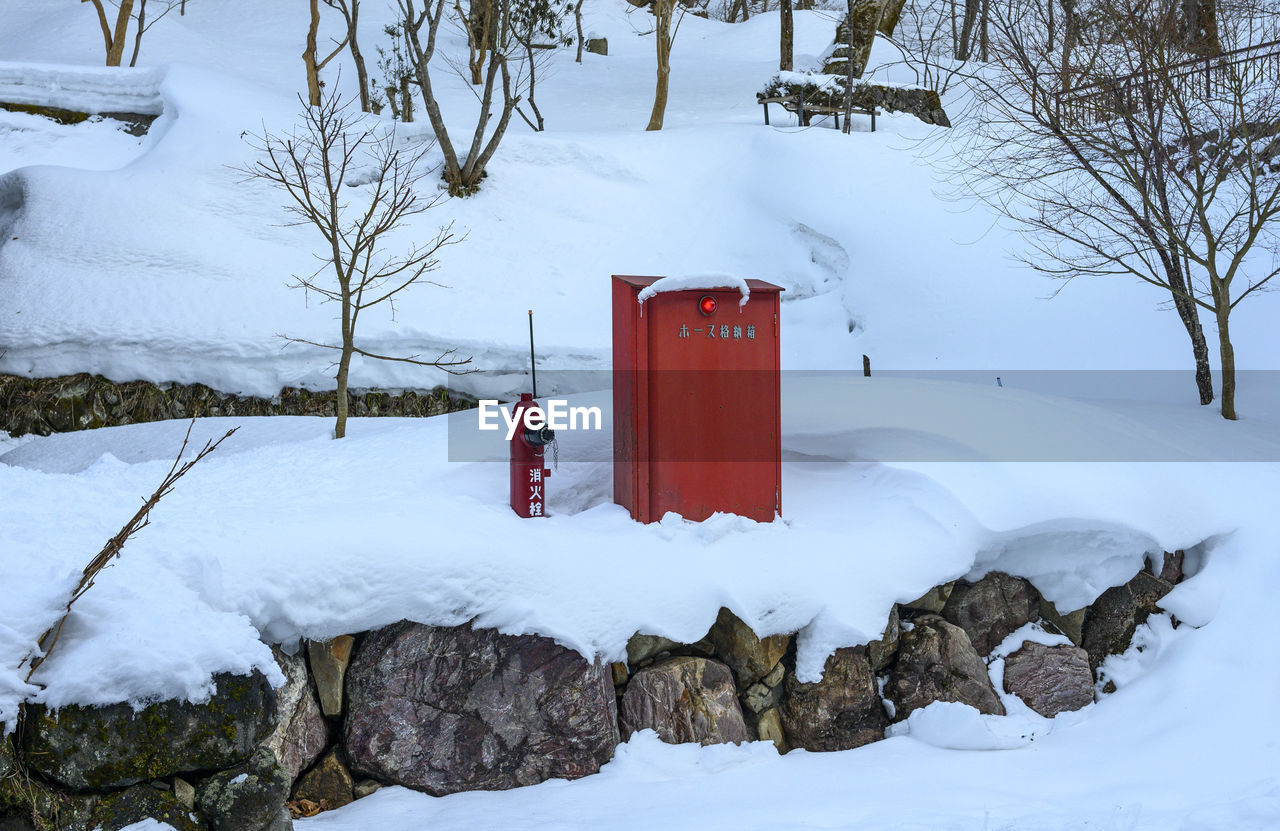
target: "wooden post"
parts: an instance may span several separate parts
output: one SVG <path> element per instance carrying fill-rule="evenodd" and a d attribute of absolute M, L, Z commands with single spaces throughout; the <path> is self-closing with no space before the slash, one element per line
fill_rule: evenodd
<path fill-rule="evenodd" d="M 863 371 L 864 377 L 871 377 L 871 363 L 870 359 L 868 355 L 864 354 L 863 356 Z"/>

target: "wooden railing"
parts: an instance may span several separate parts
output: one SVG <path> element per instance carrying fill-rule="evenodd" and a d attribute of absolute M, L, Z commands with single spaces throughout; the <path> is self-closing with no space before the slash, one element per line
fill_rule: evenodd
<path fill-rule="evenodd" d="M 1280 40 L 1240 48 L 1212 56 L 1192 58 L 1155 69 L 1140 70 L 1127 74 L 1102 79 L 1061 91 L 1056 96 L 1056 111 L 1059 119 L 1076 123 L 1099 123 L 1144 110 L 1153 97 L 1174 89 L 1208 100 L 1214 96 L 1215 85 L 1222 93 L 1229 93 L 1239 85 L 1271 84 L 1280 86 Z"/>

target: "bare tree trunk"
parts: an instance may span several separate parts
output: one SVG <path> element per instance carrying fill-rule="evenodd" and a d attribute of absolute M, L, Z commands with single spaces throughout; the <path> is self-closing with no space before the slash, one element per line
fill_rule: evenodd
<path fill-rule="evenodd" d="M 346 424 L 349 413 L 348 390 L 349 370 L 352 356 L 354 352 L 354 342 L 350 326 L 350 297 L 343 302 L 342 329 L 342 340 L 341 355 L 337 372 L 337 377 L 335 439 L 345 438 L 346 433 Z"/>
<path fill-rule="evenodd" d="M 436 0 L 419 14 L 414 0 L 397 0 L 404 24 L 408 49 L 418 85 L 422 92 L 427 115 L 438 144 L 444 156 L 443 177 L 447 183 L 450 196 L 468 196 L 477 191 L 488 161 L 496 151 L 506 130 L 518 99 L 511 87 L 511 78 L 505 55 L 499 50 L 492 51 L 485 88 L 480 96 L 481 113 L 473 134 L 471 146 L 460 164 L 457 151 L 449 134 L 432 87 L 430 68 L 444 7 L 444 0 Z M 498 124 L 487 143 L 483 142 L 490 116 L 495 82 L 500 73 L 502 81 L 503 109 Z M 500 0 L 494 4 L 500 18 L 496 22 L 497 43 L 506 43 L 508 7 Z M 424 24 L 427 28 L 427 41 L 424 47 L 420 36 Z"/>
<path fill-rule="evenodd" d="M 535 132 L 541 132 L 545 130 L 545 122 L 535 101 L 536 79 L 536 69 L 534 47 L 531 39 L 532 33 L 526 33 L 529 37 L 522 40 L 529 68 L 528 89 L 527 99 L 535 120 L 530 119 L 518 106 L 517 110 L 522 118 Z"/>
<path fill-rule="evenodd" d="M 405 123 L 412 123 L 414 119 L 414 101 L 411 86 L 411 82 L 409 76 L 401 77 L 400 89 L 401 107 L 400 114 L 401 120 Z"/>
<path fill-rule="evenodd" d="M 956 56 L 959 61 L 969 60 L 974 29 L 979 14 L 980 0 L 965 0 L 964 9 L 964 14 Z"/>
<path fill-rule="evenodd" d="M 358 44 L 358 21 L 360 9 L 360 0 L 348 0 L 343 0 L 340 4 L 340 8 L 347 23 L 347 38 L 349 47 L 356 70 L 360 93 L 361 111 L 366 112 L 371 112 L 371 106 L 368 75 L 365 61 Z"/>
<path fill-rule="evenodd" d="M 469 49 L 469 66 L 472 74 L 471 83 L 476 86 L 484 83 L 484 72 L 487 53 L 491 45 L 493 25 L 493 0 L 471 0 L 466 20 Z"/>
<path fill-rule="evenodd" d="M 576 62 L 581 64 L 584 46 L 584 33 L 582 23 L 582 4 L 583 0 L 578 0 L 574 7 L 574 11 L 577 37 L 577 45 Z"/>
<path fill-rule="evenodd" d="M 855 45 L 854 10 L 859 0 L 848 0 L 846 21 L 848 58 L 846 65 L 848 74 L 845 79 L 845 87 L 843 101 L 844 126 L 842 132 L 846 134 L 852 134 L 852 125 L 851 118 L 853 107 L 853 91 L 854 83 L 853 64 Z"/>
<path fill-rule="evenodd" d="M 106 66 L 120 67 L 121 63 L 128 25 L 132 12 L 133 0 L 122 0 L 117 17 L 114 32 L 106 58 Z"/>
<path fill-rule="evenodd" d="M 334 51 L 322 60 L 317 59 L 317 41 L 320 16 L 318 4 L 320 0 L 310 0 L 310 19 L 306 43 L 302 56 L 306 70 L 308 90 L 308 100 L 311 106 L 318 106 L 321 100 L 319 72 L 346 46 L 349 38 L 344 38 Z"/>
<path fill-rule="evenodd" d="M 780 71 L 791 71 L 794 67 L 794 21 L 792 0 L 780 0 L 779 4 L 780 16 L 780 58 L 779 67 Z"/>
<path fill-rule="evenodd" d="M 1061 62 L 1061 89 L 1065 90 L 1070 88 L 1072 80 L 1071 63 L 1071 56 L 1078 42 L 1078 23 L 1075 16 L 1075 11 L 1078 0 L 1061 0 L 1063 11 L 1063 44 Z"/>
<path fill-rule="evenodd" d="M 956 23 L 956 0 L 949 0 L 950 8 L 950 20 L 951 38 L 953 47 L 952 54 L 956 56 L 960 55 L 960 46 L 959 35 Z"/>
<path fill-rule="evenodd" d="M 654 0 L 656 19 L 655 37 L 657 53 L 657 78 L 654 102 L 647 131 L 658 131 L 662 129 L 668 96 L 670 68 L 672 8 L 675 0 Z"/>
<path fill-rule="evenodd" d="M 1216 0 L 1182 0 L 1181 40 L 1185 48 L 1192 53 L 1204 56 L 1218 55 L 1221 51 L 1216 16 L 1217 18 Z"/>
<path fill-rule="evenodd" d="M 989 28 L 988 24 L 989 18 L 989 0 L 981 0 L 980 7 L 979 42 L 980 46 L 979 55 L 980 62 L 988 62 L 989 58 L 989 41 L 988 32 Z"/>
<path fill-rule="evenodd" d="M 1195 375 L 1200 404 L 1205 405 L 1212 403 L 1214 397 L 1209 353 L 1197 306 L 1190 293 L 1192 284 L 1185 272 L 1185 258 L 1180 258 L 1173 252 L 1168 252 L 1164 258 L 1166 275 L 1170 285 L 1174 306 L 1191 340 L 1195 369 Z"/>
<path fill-rule="evenodd" d="M 140 51 L 140 46 L 145 28 L 146 6 L 147 0 L 140 0 L 139 5 L 137 28 L 135 38 L 133 50 L 129 66 L 134 68 Z"/>
<path fill-rule="evenodd" d="M 1222 372 L 1221 405 L 1221 413 L 1224 419 L 1234 420 L 1238 418 L 1234 402 L 1236 386 L 1234 349 L 1230 339 L 1229 326 L 1229 316 L 1231 309 L 1229 293 L 1223 286 L 1221 280 L 1211 277 L 1211 284 L 1216 314 L 1221 368 Z"/>
<path fill-rule="evenodd" d="M 319 23 L 320 19 L 318 5 L 318 0 L 310 0 L 310 21 L 303 54 L 308 91 L 308 101 L 311 106 L 319 106 L 320 99 L 319 69 L 317 59 L 317 40 Z"/>

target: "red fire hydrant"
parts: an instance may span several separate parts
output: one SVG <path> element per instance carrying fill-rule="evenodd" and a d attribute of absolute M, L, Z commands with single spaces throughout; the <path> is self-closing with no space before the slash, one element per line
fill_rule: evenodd
<path fill-rule="evenodd" d="M 510 504 L 513 511 L 519 516 L 524 518 L 545 516 L 546 480 L 552 472 L 545 466 L 545 448 L 555 440 L 555 432 L 545 425 L 535 429 L 528 426 L 525 417 L 525 410 L 542 411 L 531 393 L 523 393 L 513 412 L 518 427 L 510 442 Z"/>

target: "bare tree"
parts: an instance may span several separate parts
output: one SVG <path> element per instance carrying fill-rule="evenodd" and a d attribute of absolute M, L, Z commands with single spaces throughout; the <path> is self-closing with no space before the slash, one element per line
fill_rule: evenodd
<path fill-rule="evenodd" d="M 456 241 L 448 225 L 426 243 L 413 243 L 403 255 L 387 255 L 385 238 L 411 218 L 436 206 L 443 197 L 433 189 L 428 199 L 419 195 L 418 186 L 429 171 L 423 164 L 429 144 L 410 150 L 397 148 L 394 132 L 379 127 L 369 116 L 354 114 L 337 92 L 325 92 L 319 105 L 304 107 L 303 126 L 285 137 L 265 132 L 248 140 L 263 158 L 244 169 L 251 177 L 269 182 L 288 194 L 286 209 L 294 224 L 315 226 L 326 243 L 320 267 L 309 276 L 294 276 L 293 286 L 340 305 L 340 344 L 331 344 L 284 336 L 286 340 L 340 352 L 337 364 L 337 418 L 334 438 L 344 438 L 348 411 L 348 377 L 352 356 L 437 368 L 456 375 L 471 359 L 458 359 L 451 349 L 432 360 L 376 354 L 360 347 L 355 338 L 361 313 L 386 302 L 394 315 L 395 298 L 438 267 L 437 253 L 445 246 Z M 352 207 L 346 200 L 359 192 L 367 198 L 361 205 Z M 355 188 L 357 181 L 365 182 L 361 191 Z"/>
<path fill-rule="evenodd" d="M 657 72 L 655 96 L 647 131 L 657 131 L 662 129 L 668 99 L 670 71 L 670 57 L 676 29 L 673 25 L 673 17 L 676 0 L 653 0 L 653 9 L 655 17 L 656 66 Z"/>
<path fill-rule="evenodd" d="M 583 0 L 578 0 L 574 5 L 574 14 L 576 31 L 577 47 L 575 62 L 582 63 L 582 58 L 584 46 L 584 34 L 582 22 L 582 4 Z"/>
<path fill-rule="evenodd" d="M 779 4 L 780 18 L 780 48 L 779 71 L 791 71 L 794 67 L 794 28 L 793 5 L 792 0 L 780 0 Z"/>
<path fill-rule="evenodd" d="M 319 77 L 320 72 L 347 44 L 349 34 L 323 59 L 318 58 L 318 32 L 320 21 L 319 0 L 310 0 L 310 14 L 308 32 L 302 57 L 306 71 L 308 94 L 308 103 L 312 106 L 319 106 L 321 102 L 321 89 L 323 85 Z"/>
<path fill-rule="evenodd" d="M 897 48 L 901 56 L 901 61 L 885 62 L 883 66 L 902 65 L 914 73 L 916 85 L 946 95 L 952 82 L 964 72 L 965 64 L 955 59 L 956 25 L 954 0 L 914 0 L 904 4 L 894 25 L 886 27 L 884 15 L 881 20 L 880 34 Z"/>
<path fill-rule="evenodd" d="M 138 58 L 144 33 L 157 22 L 175 9 L 180 9 L 186 4 L 181 0 L 161 0 L 163 8 L 148 19 L 147 12 L 148 0 L 120 0 L 109 4 L 115 7 L 115 23 L 111 25 L 104 0 L 80 0 L 92 3 L 95 9 L 104 39 L 107 66 L 121 66 L 130 23 L 136 20 L 133 50 L 129 66 L 135 66 Z"/>
<path fill-rule="evenodd" d="M 1280 79 L 1274 56 L 1247 50 L 1209 60 L 1191 55 L 1169 24 L 1169 6 L 1149 0 L 1112 0 L 1088 35 L 1076 41 L 1068 24 L 1063 56 L 1052 54 L 1036 7 L 1016 9 L 998 5 L 993 13 L 992 67 L 974 77 L 982 104 L 970 114 L 971 139 L 959 155 L 961 185 L 991 204 L 1023 230 L 1029 246 L 1027 265 L 1064 280 L 1083 275 L 1127 275 L 1162 289 L 1177 312 L 1191 340 L 1201 404 L 1213 400 L 1208 352 L 1197 309 L 1215 317 L 1222 372 L 1221 413 L 1226 419 L 1235 419 L 1235 352 L 1230 337 L 1230 313 L 1245 298 L 1265 289 L 1280 270 Z M 1248 48 L 1251 38 L 1222 24 L 1217 30 L 1227 43 Z M 1273 12 L 1268 41 L 1280 30 Z"/>
<path fill-rule="evenodd" d="M 454 7 L 459 21 L 467 37 L 469 51 L 468 62 L 471 85 L 476 86 L 483 84 L 486 59 L 493 45 L 497 12 L 496 3 L 506 0 L 469 0 L 468 10 L 464 11 L 459 0 L 455 0 Z"/>
<path fill-rule="evenodd" d="M 391 45 L 389 50 L 379 46 L 377 50 L 379 54 L 378 67 L 382 75 L 382 91 L 385 95 L 394 119 L 409 123 L 414 121 L 414 96 L 412 87 L 416 83 L 413 69 L 405 57 L 407 41 L 402 25 L 389 25 L 384 27 L 384 33 L 391 37 Z M 375 106 L 375 111 L 380 111 L 381 106 Z M 371 103 L 378 104 L 376 97 Z"/>
<path fill-rule="evenodd" d="M 513 45 L 521 56 L 514 87 L 525 92 L 516 108 L 517 113 L 536 133 L 545 130 L 545 120 L 535 100 L 537 76 L 547 65 L 555 48 L 572 44 L 572 38 L 563 31 L 568 15 L 576 6 L 569 0 L 509 0 L 511 23 L 509 31 L 513 44 L 500 44 L 504 51 L 510 52 Z M 527 102 L 533 118 L 524 112 L 522 104 Z"/>
<path fill-rule="evenodd" d="M 447 129 L 432 84 L 430 63 L 435 54 L 438 34 L 445 12 L 445 0 L 424 0 L 419 12 L 416 0 L 397 0 L 407 44 L 408 59 L 414 70 L 434 134 L 444 156 L 444 176 L 450 195 L 465 196 L 476 193 L 488 162 L 496 151 L 506 131 L 519 98 L 508 63 L 508 56 L 501 50 L 493 51 L 487 66 L 483 91 L 479 93 L 480 113 L 465 155 L 460 157 Z M 494 0 L 496 42 L 509 42 L 510 5 L 504 0 Z M 491 134 L 489 128 L 499 82 L 501 90 L 501 112 Z"/>
<path fill-rule="evenodd" d="M 346 40 L 357 74 L 360 91 L 361 111 L 371 112 L 371 106 L 368 75 L 365 60 L 358 44 L 358 29 L 360 6 L 360 0 L 324 0 L 326 5 L 339 11 L 343 16 L 347 30 Z"/>
<path fill-rule="evenodd" d="M 134 0 L 122 0 L 118 7 L 114 27 L 108 22 L 107 13 L 102 0 L 81 0 L 81 2 L 91 2 L 96 10 L 105 43 L 106 55 L 106 66 L 120 66 L 128 27 L 132 12 Z"/>
<path fill-rule="evenodd" d="M 129 67 L 135 67 L 140 51 L 143 36 L 145 32 L 175 9 L 185 5 L 185 0 L 180 4 L 178 0 L 165 0 L 163 8 L 155 15 L 148 20 L 147 15 L 147 6 L 148 0 L 138 0 L 138 11 L 136 17 L 137 21 L 134 44 Z"/>

